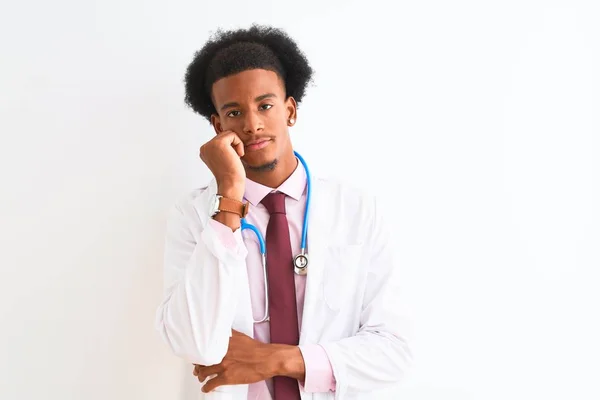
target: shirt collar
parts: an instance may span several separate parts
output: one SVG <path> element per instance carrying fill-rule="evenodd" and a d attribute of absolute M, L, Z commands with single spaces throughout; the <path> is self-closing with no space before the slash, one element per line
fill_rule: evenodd
<path fill-rule="evenodd" d="M 254 206 L 258 205 L 270 192 L 278 191 L 283 193 L 297 201 L 299 201 L 306 188 L 307 179 L 305 170 L 298 159 L 297 161 L 297 165 L 293 173 L 277 188 L 271 188 L 246 178 L 245 192 L 244 197 Z"/>

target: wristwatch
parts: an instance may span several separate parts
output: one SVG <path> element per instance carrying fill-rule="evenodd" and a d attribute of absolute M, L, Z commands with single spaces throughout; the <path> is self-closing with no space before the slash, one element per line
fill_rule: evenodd
<path fill-rule="evenodd" d="M 242 218 L 245 218 L 248 213 L 249 206 L 248 202 L 244 203 L 237 200 L 228 198 L 218 194 L 215 194 L 213 198 L 210 210 L 210 216 L 212 217 L 220 212 L 228 212 L 233 213 L 238 215 Z"/>

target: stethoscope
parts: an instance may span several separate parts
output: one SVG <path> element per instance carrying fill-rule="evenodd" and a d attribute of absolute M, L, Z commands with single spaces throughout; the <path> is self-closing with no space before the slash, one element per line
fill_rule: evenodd
<path fill-rule="evenodd" d="M 305 161 L 298 153 L 294 151 L 295 156 L 299 159 L 305 170 L 307 183 L 307 192 L 305 210 L 304 214 L 300 254 L 296 255 L 293 260 L 294 272 L 299 275 L 307 275 L 308 257 L 306 250 L 306 244 L 308 217 L 309 205 L 311 197 L 311 179 L 308 167 Z M 250 229 L 255 233 L 259 242 L 262 261 L 263 273 L 265 292 L 265 315 L 260 321 L 254 321 L 254 323 L 260 323 L 269 320 L 268 307 L 269 303 L 268 294 L 267 269 L 266 260 L 266 248 L 264 239 L 261 233 L 253 224 L 248 224 L 244 217 L 241 221 L 241 230 Z"/>

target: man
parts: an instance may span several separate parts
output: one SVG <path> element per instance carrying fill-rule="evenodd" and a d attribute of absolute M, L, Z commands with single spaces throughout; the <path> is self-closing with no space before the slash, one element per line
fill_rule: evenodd
<path fill-rule="evenodd" d="M 250 28 L 216 33 L 195 56 L 186 73 L 186 104 L 209 121 L 217 134 L 200 148 L 200 156 L 215 177 L 207 187 L 195 190 L 176 204 L 168 223 L 165 253 L 165 297 L 157 312 L 157 329 L 174 353 L 195 365 L 193 370 L 207 396 L 235 399 L 355 399 L 400 380 L 411 361 L 398 302 L 398 279 L 393 261 L 392 248 L 385 222 L 386 216 L 372 196 L 329 180 L 312 178 L 308 212 L 307 251 L 309 259 L 306 274 L 294 266 L 294 255 L 300 254 L 310 175 L 294 152 L 289 133 L 297 120 L 297 108 L 312 77 L 312 69 L 294 41 L 280 29 L 255 25 Z M 242 217 L 258 229 L 266 244 L 266 272 L 262 265 L 258 236 L 249 230 L 242 231 Z"/>

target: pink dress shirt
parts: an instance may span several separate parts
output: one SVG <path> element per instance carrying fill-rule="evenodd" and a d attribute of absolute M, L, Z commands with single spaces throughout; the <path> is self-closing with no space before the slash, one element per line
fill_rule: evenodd
<path fill-rule="evenodd" d="M 297 255 L 300 251 L 300 247 L 306 199 L 306 173 L 299 161 L 298 165 L 292 175 L 279 187 L 275 190 L 247 179 L 244 198 L 251 203 L 249 214 L 246 218 L 247 222 L 256 226 L 265 238 L 269 215 L 266 209 L 260 202 L 268 194 L 273 191 L 279 191 L 286 194 L 285 205 L 290 231 L 292 254 Z M 299 382 L 300 389 L 306 392 L 323 392 L 335 390 L 335 378 L 327 354 L 319 344 L 299 345 L 305 364 L 305 382 Z M 243 230 L 242 236 L 249 252 L 246 261 L 250 287 L 250 293 L 254 320 L 261 320 L 264 315 L 265 291 L 263 273 L 259 243 L 254 233 L 249 230 Z M 273 396 L 273 389 L 272 380 L 263 381 L 249 385 L 248 400 L 271 400 Z M 227 247 L 232 249 L 236 248 L 236 241 L 231 229 L 212 218 L 209 222 L 218 233 L 221 241 Z M 302 321 L 306 276 L 295 275 L 295 280 L 297 307 L 300 330 Z M 254 338 L 265 343 L 270 343 L 269 322 L 254 323 Z"/>

